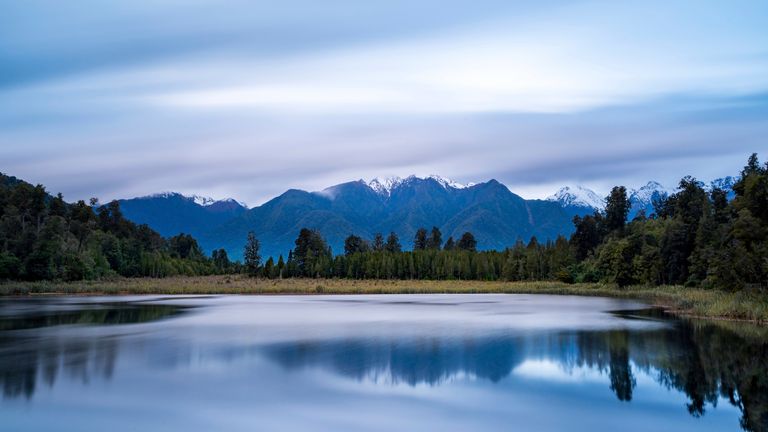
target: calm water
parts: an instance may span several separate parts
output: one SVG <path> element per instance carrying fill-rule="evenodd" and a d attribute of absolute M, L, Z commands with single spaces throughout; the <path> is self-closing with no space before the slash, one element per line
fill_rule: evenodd
<path fill-rule="evenodd" d="M 386 296 L 337 296 L 61 298 L 0 301 L 0 431 L 253 431 L 428 430 L 451 431 L 506 430 L 535 431 L 768 431 L 768 340 L 765 329 L 740 325 L 728 326 L 673 320 L 633 302 L 592 298 L 521 295 L 394 295 Z"/>

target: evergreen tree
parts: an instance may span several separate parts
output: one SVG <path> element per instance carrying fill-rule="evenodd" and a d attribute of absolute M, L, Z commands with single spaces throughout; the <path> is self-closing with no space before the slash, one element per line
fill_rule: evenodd
<path fill-rule="evenodd" d="M 225 249 L 217 249 L 212 252 L 212 258 L 214 265 L 219 272 L 222 273 L 228 272 L 231 266 L 231 263 L 228 257 L 228 255 Z"/>
<path fill-rule="evenodd" d="M 265 263 L 262 273 L 263 277 L 269 279 L 271 279 L 275 277 L 275 267 L 273 258 L 270 256 Z"/>
<path fill-rule="evenodd" d="M 385 251 L 392 253 L 397 253 L 401 252 L 401 245 L 398 237 L 395 232 L 390 232 L 385 245 Z"/>
<path fill-rule="evenodd" d="M 601 214 L 596 213 L 593 215 L 587 215 L 583 217 L 575 216 L 573 219 L 575 230 L 571 237 L 570 241 L 575 250 L 576 258 L 580 261 L 586 259 L 602 241 L 601 225 L 603 225 L 603 219 Z"/>
<path fill-rule="evenodd" d="M 418 229 L 416 233 L 414 238 L 413 249 L 414 251 L 421 250 L 425 250 L 427 247 L 427 233 L 426 229 L 422 227 Z"/>
<path fill-rule="evenodd" d="M 295 248 L 293 251 L 293 259 L 295 262 L 296 273 L 293 275 L 309 277 L 317 277 L 322 271 L 323 265 L 330 265 L 332 255 L 329 247 L 323 238 L 317 231 L 306 228 L 302 228 L 295 242 Z"/>
<path fill-rule="evenodd" d="M 441 232 L 438 227 L 433 226 L 430 237 L 427 241 L 427 246 L 426 244 L 427 249 L 440 250 L 442 245 L 442 236 Z"/>
<path fill-rule="evenodd" d="M 384 239 L 382 233 L 376 233 L 374 236 L 372 243 L 372 247 L 373 251 L 378 252 L 384 251 L 385 249 L 385 244 Z"/>
<path fill-rule="evenodd" d="M 457 244 L 457 248 L 465 251 L 476 252 L 477 248 L 477 242 L 473 234 L 469 232 L 465 232 L 462 236 Z"/>
<path fill-rule="evenodd" d="M 260 244 L 254 233 L 252 231 L 248 233 L 246 244 L 244 250 L 244 264 L 246 273 L 253 278 L 258 275 L 258 271 L 261 264 Z"/>
<path fill-rule="evenodd" d="M 285 265 L 282 254 L 279 257 L 278 261 L 277 266 L 278 277 L 281 279 L 284 277 Z"/>
<path fill-rule="evenodd" d="M 345 240 L 345 246 L 344 244 L 345 251 L 345 255 L 351 255 L 357 253 L 361 253 L 369 251 L 369 245 L 362 237 L 354 235 L 349 235 Z"/>
<path fill-rule="evenodd" d="M 610 194 L 606 199 L 605 222 L 606 227 L 609 232 L 622 229 L 625 225 L 630 208 L 630 203 L 627 197 L 626 187 L 622 186 L 617 186 L 612 189 Z"/>

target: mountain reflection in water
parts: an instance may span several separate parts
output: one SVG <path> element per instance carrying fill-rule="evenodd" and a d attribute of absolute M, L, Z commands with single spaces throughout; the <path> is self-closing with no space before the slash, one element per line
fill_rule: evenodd
<path fill-rule="evenodd" d="M 614 329 L 540 331 L 519 332 L 497 329 L 454 335 L 405 334 L 299 338 L 251 343 L 212 343 L 206 357 L 221 362 L 262 358 L 291 373 L 299 373 L 304 370 L 321 370 L 354 381 L 369 381 L 377 385 L 442 386 L 458 380 L 484 380 L 493 383 L 516 379 L 515 371 L 528 361 L 551 361 L 565 374 L 588 370 L 607 378 L 606 392 L 611 391 L 620 404 L 632 404 L 639 373 L 652 377 L 658 386 L 685 394 L 688 401 L 684 408 L 693 416 L 702 417 L 724 399 L 741 411 L 741 427 L 747 431 L 768 431 L 768 345 L 764 329 L 754 328 L 744 331 L 735 326 L 665 318 L 665 326 L 646 330 Z M 65 324 L 150 324 L 155 320 L 182 315 L 184 308 L 168 305 L 132 303 L 127 305 L 110 304 L 78 310 L 71 310 L 0 318 L 0 383 L 5 399 L 24 398 L 32 400 L 39 389 L 55 387 L 59 377 L 63 375 L 87 385 L 95 381 L 110 381 L 122 350 L 134 350 L 138 336 L 132 333 L 63 333 L 49 327 Z M 171 360 L 140 365 L 147 368 L 161 366 L 170 369 L 192 364 L 191 354 L 209 339 L 181 338 L 164 339 L 162 344 L 142 343 L 146 358 Z M 36 330 L 46 328 L 52 331 L 36 334 Z"/>

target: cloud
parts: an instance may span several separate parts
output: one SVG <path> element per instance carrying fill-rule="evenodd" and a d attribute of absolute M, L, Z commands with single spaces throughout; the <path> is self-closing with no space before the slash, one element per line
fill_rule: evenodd
<path fill-rule="evenodd" d="M 563 1 L 536 2 L 482 1 L 371 2 L 290 0 L 279 2 L 232 1 L 225 6 L 209 0 L 148 2 L 52 1 L 11 1 L 0 18 L 0 105 L 13 108 L 0 110 L 0 170 L 64 191 L 70 200 L 97 195 L 104 199 L 145 194 L 167 189 L 241 199 L 255 205 L 291 187 L 318 190 L 342 181 L 383 175 L 440 174 L 467 182 L 497 178 L 525 196 L 544 197 L 561 184 L 579 182 L 603 191 L 616 182 L 634 186 L 653 178 L 669 184 L 686 173 L 706 178 L 735 173 L 748 154 L 761 148 L 768 128 L 768 42 L 763 26 L 768 19 L 768 5 L 760 1 L 739 3 Z"/>

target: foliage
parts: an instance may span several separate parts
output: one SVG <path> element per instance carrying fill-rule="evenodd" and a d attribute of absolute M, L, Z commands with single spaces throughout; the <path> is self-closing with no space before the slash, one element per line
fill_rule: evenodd
<path fill-rule="evenodd" d="M 118 202 L 114 201 L 98 207 L 98 200 L 92 199 L 90 205 L 81 200 L 73 204 L 66 203 L 61 194 L 50 196 L 42 185 L 35 186 L 0 173 L 0 279 L 47 280 L 63 280 L 68 281 L 116 276 L 138 277 L 143 276 L 160 277 L 182 275 L 207 275 L 231 270 L 231 265 L 221 269 L 204 256 L 196 240 L 189 235 L 181 234 L 166 240 L 146 225 L 138 225 L 124 218 Z"/>
<path fill-rule="evenodd" d="M 257 276 L 258 274 L 261 263 L 260 244 L 258 240 L 253 232 L 249 232 L 244 250 L 244 269 L 249 276 Z"/>
<path fill-rule="evenodd" d="M 204 256 L 195 238 L 182 233 L 167 240 L 145 225 L 137 225 L 124 218 L 116 201 L 97 207 L 96 202 L 67 204 L 61 196 L 49 196 L 41 185 L 33 186 L 8 176 L 0 177 L 0 279 L 69 280 L 103 278 L 115 275 L 162 277 L 166 276 L 235 273 L 240 272 L 271 279 L 296 277 L 366 279 L 520 281 L 603 282 L 625 287 L 631 285 L 683 285 L 734 291 L 765 291 L 768 275 L 768 164 L 761 165 L 756 155 L 751 156 L 734 186 L 735 198 L 729 202 L 725 191 L 715 188 L 708 192 L 698 180 L 687 176 L 680 181 L 677 192 L 654 204 L 654 214 L 627 221 L 630 206 L 625 187 L 616 186 L 606 198 L 606 211 L 573 218 L 575 231 L 569 240 L 563 237 L 541 243 L 533 236 L 527 244 L 519 241 L 503 250 L 478 251 L 474 235 L 467 231 L 456 241 L 451 237 L 444 243 L 438 227 L 417 229 L 411 251 L 403 251 L 397 234 L 376 234 L 369 240 L 354 234 L 346 238 L 343 255 L 335 255 L 318 231 L 302 228 L 286 260 L 269 257 L 263 267 L 256 234 L 248 233 L 244 266 L 231 262 L 223 249 L 214 251 L 210 259 Z"/>

